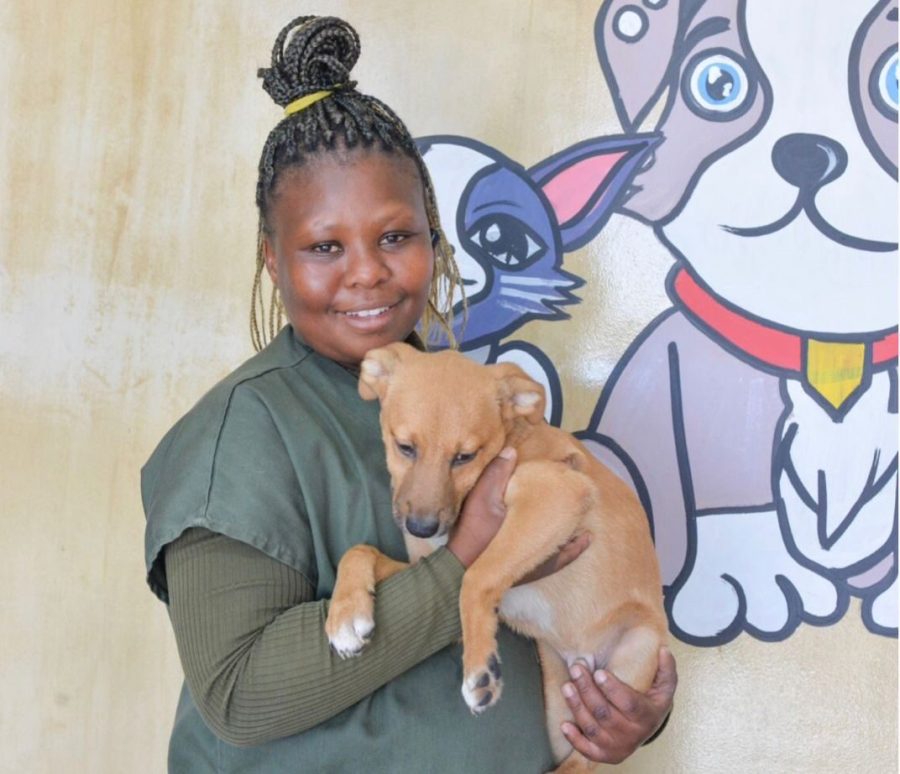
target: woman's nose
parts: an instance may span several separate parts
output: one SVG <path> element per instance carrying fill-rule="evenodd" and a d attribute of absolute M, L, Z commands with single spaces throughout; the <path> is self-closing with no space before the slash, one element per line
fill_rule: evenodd
<path fill-rule="evenodd" d="M 361 247 L 349 251 L 347 265 L 345 271 L 345 283 L 351 286 L 372 287 L 387 279 L 390 275 L 390 269 L 383 257 L 377 250 L 366 247 Z"/>
<path fill-rule="evenodd" d="M 847 164 L 847 152 L 840 143 L 828 137 L 820 135 L 799 133 L 782 136 L 775 144 L 772 153 L 773 164 L 779 175 L 789 183 L 804 191 L 814 191 L 833 181 L 845 171 Z"/>

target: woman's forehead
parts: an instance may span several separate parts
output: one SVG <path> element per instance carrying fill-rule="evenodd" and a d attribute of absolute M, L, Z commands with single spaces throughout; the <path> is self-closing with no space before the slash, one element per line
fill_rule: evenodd
<path fill-rule="evenodd" d="M 302 162 L 287 168 L 282 174 L 276 186 L 276 194 L 283 185 L 305 184 L 311 181 L 321 184 L 325 184 L 348 174 L 358 173 L 365 176 L 405 178 L 406 182 L 421 185 L 421 177 L 415 161 L 401 151 L 377 145 L 352 149 L 341 145 L 330 149 L 326 148 L 306 156 Z"/>
<path fill-rule="evenodd" d="M 285 225 L 290 223 L 317 221 L 325 222 L 344 217 L 372 219 L 388 213 L 398 213 L 410 210 L 425 213 L 424 189 L 414 161 L 399 153 L 390 153 L 368 150 L 323 154 L 290 169 L 278 183 L 273 201 L 273 215 Z"/>

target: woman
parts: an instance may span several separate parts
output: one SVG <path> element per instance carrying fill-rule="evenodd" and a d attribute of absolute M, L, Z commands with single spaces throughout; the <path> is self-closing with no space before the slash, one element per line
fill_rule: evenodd
<path fill-rule="evenodd" d="M 234 771 L 537 772 L 552 767 L 543 716 L 538 667 L 531 643 L 504 630 L 499 638 L 505 671 L 516 675 L 500 704 L 482 717 L 471 717 L 460 697 L 458 593 L 462 574 L 494 535 L 503 517 L 502 493 L 515 461 L 501 456 L 484 472 L 445 548 L 379 586 L 376 602 L 377 633 L 361 657 L 341 662 L 329 649 L 323 628 L 338 561 L 350 546 L 364 542 L 404 559 L 403 541 L 391 518 L 390 492 L 375 404 L 358 398 L 355 371 L 367 350 L 395 341 L 418 341 L 414 329 L 451 328 L 442 308 L 459 279 L 438 220 L 433 190 L 411 135 L 387 105 L 356 91 L 349 73 L 360 52 L 355 30 L 335 18 L 300 17 L 277 37 L 271 67 L 260 71 L 264 87 L 286 112 L 263 146 L 257 194 L 261 225 L 251 331 L 260 352 L 216 386 L 167 434 L 143 470 L 142 489 L 148 522 L 146 542 L 149 584 L 169 609 L 186 677 L 170 746 L 170 771 Z M 658 682 L 648 695 L 638 695 L 609 676 L 601 689 L 583 669 L 566 691 L 577 723 L 567 728 L 571 743 L 596 760 L 621 760 L 653 732 L 669 711 L 675 678 L 671 655 L 663 654 Z M 268 271 L 289 324 L 276 334 L 278 314 L 269 315 L 269 344 L 260 324 L 262 270 Z M 557 566 L 571 560 L 583 545 L 561 551 Z"/>

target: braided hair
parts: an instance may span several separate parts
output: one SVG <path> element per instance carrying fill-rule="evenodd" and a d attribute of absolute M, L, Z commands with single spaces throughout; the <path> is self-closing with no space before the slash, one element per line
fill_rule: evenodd
<path fill-rule="evenodd" d="M 268 216 L 276 188 L 285 171 L 302 165 L 305 159 L 317 154 L 362 148 L 403 154 L 415 163 L 423 185 L 426 211 L 434 245 L 435 267 L 421 329 L 426 343 L 437 333 L 453 344 L 452 309 L 454 291 L 463 287 L 453 256 L 453 250 L 441 229 L 433 186 L 421 155 L 407 128 L 391 108 L 374 97 L 358 92 L 349 75 L 360 54 L 360 42 L 356 31 L 345 21 L 332 17 L 301 16 L 292 21 L 278 33 L 273 49 L 271 67 L 257 70 L 264 89 L 282 108 L 303 97 L 327 90 L 332 94 L 282 119 L 269 134 L 261 154 L 256 194 L 259 219 L 256 269 L 252 293 L 250 323 L 252 343 L 258 352 L 272 339 L 283 324 L 283 308 L 277 294 L 277 288 L 273 288 L 267 314 L 263 297 L 262 280 L 265 264 L 263 244 L 268 231 Z"/>

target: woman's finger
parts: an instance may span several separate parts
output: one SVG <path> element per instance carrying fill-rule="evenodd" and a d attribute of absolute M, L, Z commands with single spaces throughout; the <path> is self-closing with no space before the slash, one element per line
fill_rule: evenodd
<path fill-rule="evenodd" d="M 586 737 L 573 723 L 565 722 L 561 725 L 561 729 L 566 738 L 572 746 L 591 761 L 602 763 L 613 763 L 600 746 Z"/>
<path fill-rule="evenodd" d="M 611 673 L 604 670 L 599 670 L 593 674 L 594 683 L 599 686 L 606 700 L 630 720 L 635 720 L 640 706 L 640 700 L 644 697 L 629 686 L 619 680 Z"/>
<path fill-rule="evenodd" d="M 571 709 L 577 709 L 581 714 L 580 718 L 577 714 L 575 719 L 588 737 L 592 737 L 588 727 L 581 723 L 581 718 L 587 723 L 601 725 L 609 721 L 614 708 L 596 684 L 593 676 L 584 664 L 575 663 L 570 670 L 573 685 L 576 690 L 576 694 L 570 697 L 564 689 L 564 693 Z"/>

